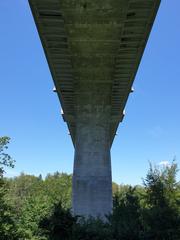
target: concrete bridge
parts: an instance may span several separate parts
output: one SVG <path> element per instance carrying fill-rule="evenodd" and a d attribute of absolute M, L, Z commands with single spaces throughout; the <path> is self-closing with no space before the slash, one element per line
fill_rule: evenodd
<path fill-rule="evenodd" d="M 30 5 L 49 66 L 56 89 L 63 111 L 63 119 L 67 123 L 75 150 L 73 177 L 73 208 L 74 214 L 82 215 L 103 216 L 111 212 L 112 208 L 112 190 L 111 167 L 110 149 L 119 124 L 123 118 L 125 105 L 131 90 L 134 79 L 149 35 L 161 0 L 29 0 Z"/>

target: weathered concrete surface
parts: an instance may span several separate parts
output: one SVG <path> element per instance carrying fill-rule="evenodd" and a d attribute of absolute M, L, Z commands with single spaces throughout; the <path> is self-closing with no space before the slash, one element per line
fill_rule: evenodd
<path fill-rule="evenodd" d="M 73 205 L 74 213 L 77 214 L 98 216 L 98 214 L 103 215 L 111 211 L 112 206 L 111 177 L 110 148 L 116 133 L 117 128 L 123 117 L 123 113 L 144 49 L 161 0 L 29 0 L 32 11 L 57 91 L 62 107 L 64 113 L 63 118 L 67 123 L 73 143 L 75 147 L 75 156 L 73 182 Z"/>
<path fill-rule="evenodd" d="M 75 214 L 88 216 L 89 215 L 95 216 L 99 215 L 103 215 L 111 212 L 112 208 L 112 187 L 111 170 L 110 147 L 110 142 L 108 128 L 109 130 L 109 125 L 106 121 L 102 122 L 100 118 L 104 118 L 106 114 L 100 112 L 96 115 L 94 107 L 92 107 L 91 111 L 88 107 L 89 117 L 84 117 L 81 114 L 82 119 L 78 121 L 75 150 L 74 168 L 73 175 L 73 210 Z"/>
<path fill-rule="evenodd" d="M 102 93 L 97 87 L 95 88 L 89 86 L 89 97 L 84 95 L 84 100 L 82 100 L 84 91 L 82 91 L 82 95 L 77 99 L 76 118 L 75 152 L 73 179 L 73 210 L 75 214 L 87 216 L 90 215 L 94 217 L 100 216 L 102 217 L 106 214 L 110 213 L 112 209 L 112 190 L 111 167 L 110 149 L 111 145 L 110 132 L 110 116 L 111 112 L 110 101 L 109 91 L 107 89 Z"/>

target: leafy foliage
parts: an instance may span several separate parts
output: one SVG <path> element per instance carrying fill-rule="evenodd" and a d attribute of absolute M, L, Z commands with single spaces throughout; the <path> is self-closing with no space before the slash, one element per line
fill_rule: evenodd
<path fill-rule="evenodd" d="M 14 218 L 13 212 L 10 206 L 7 204 L 6 195 L 7 190 L 6 189 L 6 184 L 3 177 L 4 171 L 4 167 L 12 167 L 14 166 L 13 163 L 14 162 L 10 156 L 6 153 L 4 151 L 8 148 L 7 146 L 8 142 L 9 144 L 10 138 L 6 137 L 0 137 L 0 234 L 1 240 L 13 240 L 18 239 L 18 236 Z"/>
<path fill-rule="evenodd" d="M 160 239 L 169 240 L 169 239 L 178 240 L 180 237 L 180 202 L 178 184 L 176 181 L 176 175 L 178 170 L 177 165 L 173 162 L 171 166 L 167 166 L 162 169 L 155 167 L 154 170 L 151 164 L 150 168 L 144 183 L 146 192 L 146 196 L 147 208 L 145 212 L 146 230 L 146 236 L 148 236 L 148 239 L 152 239 L 156 240 Z"/>
<path fill-rule="evenodd" d="M 119 186 L 114 196 L 113 207 L 113 213 L 108 217 L 106 222 L 104 222 L 99 219 L 92 219 L 74 218 L 70 215 L 70 211 L 63 211 L 62 206 L 56 205 L 52 214 L 45 218 L 46 225 L 42 226 L 48 238 L 53 240 L 60 239 L 77 239 L 90 240 L 88 239 L 103 240 L 109 239 L 118 240 L 176 240 L 180 239 L 180 226 L 179 221 L 180 217 L 179 200 L 179 183 L 176 182 L 177 166 L 174 162 L 170 166 L 160 169 L 156 167 L 154 168 L 150 165 L 149 171 L 144 182 L 144 188 L 139 186 L 134 187 L 128 186 Z M 67 220 L 69 221 L 69 225 L 67 224 Z M 61 235 L 64 233 L 68 233 L 65 235 Z M 47 228 L 48 230 L 48 236 L 47 233 Z"/>
<path fill-rule="evenodd" d="M 7 144 L 8 146 L 10 139 L 11 138 L 4 136 L 6 137 L 0 137 L 0 178 L 2 178 L 5 170 L 4 171 L 4 167 L 14 167 L 14 161 L 9 154 L 5 153 L 5 150 L 9 149 L 8 148 Z"/>
<path fill-rule="evenodd" d="M 132 187 L 128 185 L 119 185 L 113 182 L 113 210 L 112 214 L 108 216 L 105 222 L 100 219 L 77 217 L 71 214 L 71 198 L 72 190 L 71 188 L 72 176 L 64 173 L 57 172 L 53 174 L 48 174 L 44 180 L 41 175 L 38 177 L 22 173 L 20 176 L 10 179 L 4 178 L 3 175 L 6 167 L 14 167 L 14 160 L 6 152 L 8 144 L 10 140 L 8 137 L 0 138 L 0 240 L 58 240 L 122 240 L 180 240 L 180 185 L 176 180 L 177 171 L 178 171 L 177 165 L 174 160 L 171 165 L 162 168 L 150 166 L 149 170 L 146 177 L 143 182 L 144 186 L 138 186 Z"/>
<path fill-rule="evenodd" d="M 111 217 L 110 215 L 110 220 L 113 233 L 114 239 L 122 239 L 127 240 L 129 239 L 136 240 L 140 239 L 142 228 L 141 213 L 141 209 L 139 199 L 137 195 L 135 194 L 136 188 L 129 187 L 126 192 L 122 194 L 121 192 L 117 193 L 114 197 L 113 208 L 113 213 Z"/>
<path fill-rule="evenodd" d="M 71 214 L 70 210 L 62 208 L 61 203 L 56 203 L 58 204 L 55 204 L 49 216 L 40 221 L 39 225 L 41 229 L 44 229 L 45 234 L 49 240 L 55 240 L 62 239 L 67 240 L 65 239 L 70 239 L 72 235 L 72 232 L 73 226 L 76 221 L 76 217 L 73 217 Z"/>

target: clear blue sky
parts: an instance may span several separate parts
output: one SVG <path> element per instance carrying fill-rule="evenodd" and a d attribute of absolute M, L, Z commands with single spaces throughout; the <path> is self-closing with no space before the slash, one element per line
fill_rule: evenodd
<path fill-rule="evenodd" d="M 15 169 L 7 171 L 9 176 L 13 176 L 23 172 L 37 175 L 41 173 L 45 176 L 48 172 L 60 171 L 72 173 L 74 151 L 66 124 L 62 120 L 60 113 L 60 104 L 56 95 L 52 91 L 53 83 L 37 32 L 28 4 L 28 0 L 0 0 L 0 109 L 0 136 L 6 135 L 11 137 L 11 143 L 9 147 L 9 153 L 17 160 Z M 163 0 L 154 25 L 134 84 L 135 92 L 130 95 L 126 108 L 126 115 L 123 122 L 119 127 L 112 149 L 112 170 L 113 180 L 118 183 L 137 184 L 142 183 L 141 178 L 146 176 L 149 161 L 158 165 L 161 161 L 171 161 L 175 155 L 180 168 L 180 44 L 180 16 L 179 12 L 180 6 L 180 0 Z"/>

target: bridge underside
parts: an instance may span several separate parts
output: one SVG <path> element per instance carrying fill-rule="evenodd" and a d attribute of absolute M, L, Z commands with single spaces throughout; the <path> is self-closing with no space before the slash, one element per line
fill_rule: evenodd
<path fill-rule="evenodd" d="M 132 86 L 155 16 L 159 6 L 160 0 L 29 0 L 32 11 L 52 75 L 59 98 L 64 112 L 63 117 L 67 123 L 73 143 L 75 147 L 75 155 L 73 181 L 73 209 L 75 214 L 96 216 L 100 215 L 103 216 L 111 211 L 112 205 L 111 172 L 110 150 L 117 128 L 123 117 L 123 111 Z"/>

